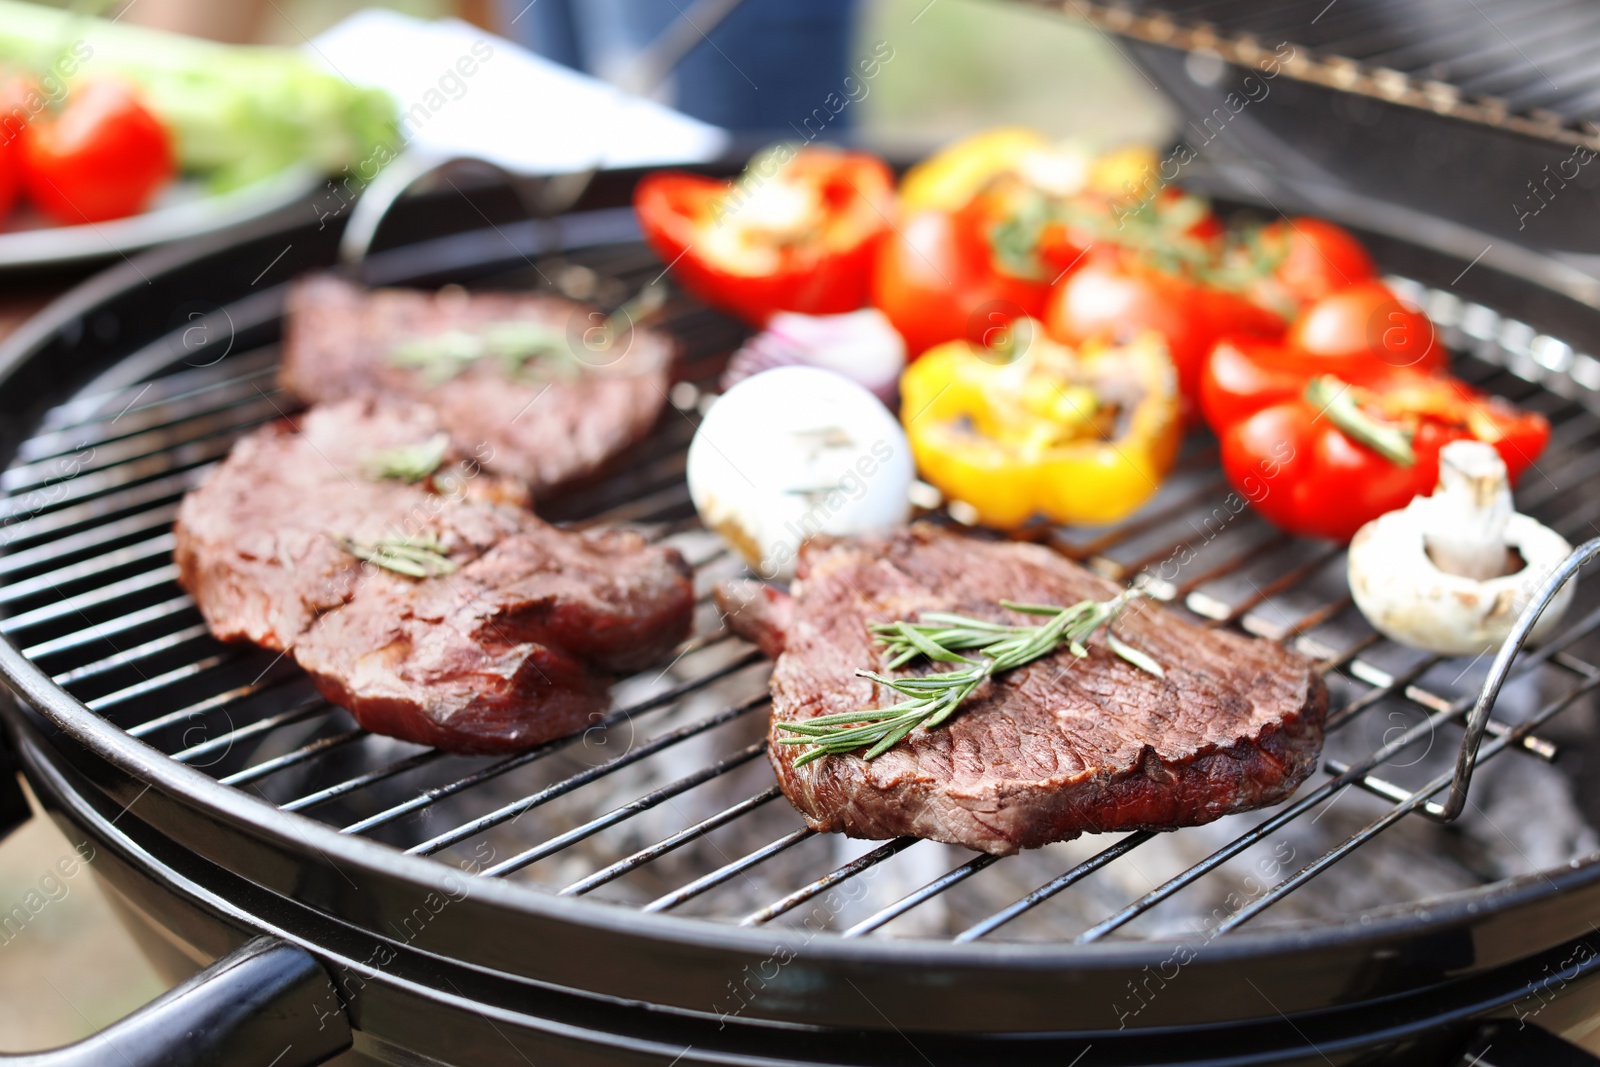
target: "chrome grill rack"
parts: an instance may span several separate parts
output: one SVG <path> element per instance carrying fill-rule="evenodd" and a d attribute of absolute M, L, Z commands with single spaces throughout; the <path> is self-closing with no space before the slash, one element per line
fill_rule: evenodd
<path fill-rule="evenodd" d="M 1438 814 L 1451 768 L 1408 759 L 1421 745 L 1447 754 L 1478 691 L 1471 669 L 1394 648 L 1365 627 L 1345 591 L 1341 549 L 1282 536 L 1248 513 L 1218 518 L 1225 487 L 1209 440 L 1191 440 L 1172 479 L 1140 514 L 1111 530 L 1035 529 L 1029 533 L 1113 579 L 1152 574 L 1161 597 L 1201 620 L 1290 644 L 1319 658 L 1334 696 L 1324 771 L 1285 806 L 1229 820 L 1227 833 L 1112 834 L 1005 860 L 907 839 L 853 844 L 808 830 L 780 798 L 764 758 L 766 662 L 722 626 L 708 597 L 711 581 L 741 572 L 735 558 L 697 523 L 683 479 L 685 449 L 723 361 L 742 335 L 735 325 L 677 296 L 661 322 L 683 345 L 678 384 L 657 428 L 603 480 L 550 503 L 546 517 L 571 524 L 630 523 L 682 549 L 697 569 L 698 629 L 672 663 L 618 684 L 615 707 L 585 732 L 503 759 L 458 757 L 367 734 L 279 657 L 214 641 L 174 579 L 170 525 L 181 494 L 199 483 L 243 432 L 294 411 L 273 383 L 276 346 L 251 347 L 203 367 L 170 360 L 141 381 L 75 397 L 47 412 L 1 480 L 0 631 L 92 711 L 177 761 L 307 819 L 527 890 L 747 927 L 818 922 L 828 936 L 1073 941 L 1164 936 L 1163 915 L 1212 914 L 1212 902 L 1240 881 L 1234 861 L 1281 841 L 1298 843 L 1275 871 L 1219 917 L 1209 937 L 1252 922 L 1338 917 L 1325 909 L 1293 912 L 1279 905 L 1345 859 L 1405 824 L 1418 834 L 1448 834 L 1405 816 Z M 1600 516 L 1600 362 L 1497 312 L 1400 279 L 1395 284 L 1430 312 L 1460 354 L 1459 373 L 1552 419 L 1553 444 L 1518 492 L 1519 505 L 1574 541 L 1587 540 Z M 1514 672 L 1538 697 L 1517 719 L 1491 719 L 1478 764 L 1504 753 L 1551 763 L 1562 744 L 1543 732 L 1600 686 L 1592 651 L 1600 608 L 1581 586 L 1574 618 L 1558 639 L 1518 658 Z M 564 257 L 635 288 L 661 269 L 640 246 L 618 244 Z M 1121 870 L 1094 898 L 1123 901 L 1089 916 L 1050 905 Z M 1361 796 L 1328 824 L 1341 827 L 1308 855 L 1298 828 L 1319 821 L 1347 796 Z M 1218 882 L 1193 909 L 1178 906 L 1209 879 Z M 261 323 L 277 312 L 258 302 Z"/>

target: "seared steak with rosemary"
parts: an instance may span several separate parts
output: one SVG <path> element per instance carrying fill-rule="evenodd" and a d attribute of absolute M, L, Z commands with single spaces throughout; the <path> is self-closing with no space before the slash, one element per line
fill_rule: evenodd
<path fill-rule="evenodd" d="M 717 594 L 732 627 L 768 649 L 783 643 L 771 682 L 773 705 L 768 751 L 784 792 L 813 828 L 867 838 L 924 837 L 1001 855 L 1089 833 L 1192 826 L 1285 799 L 1313 771 L 1320 751 L 1327 695 L 1312 662 L 1274 643 L 1193 625 L 1146 601 L 1134 601 L 1108 631 L 1101 627 L 1078 659 L 1067 646 L 986 679 L 940 725 L 916 728 L 872 760 L 863 751 L 804 760 L 811 738 L 784 727 L 824 717 L 890 707 L 906 698 L 856 673 L 863 668 L 896 678 L 971 667 L 918 660 L 888 671 L 890 652 L 872 626 L 945 613 L 1017 627 L 1034 627 L 1042 618 L 1000 607 L 1000 601 L 1067 606 L 1086 600 L 1113 603 L 1120 589 L 1039 545 L 984 541 L 923 525 L 880 537 L 813 543 L 803 550 L 793 602 L 769 591 L 723 586 Z"/>
<path fill-rule="evenodd" d="M 666 335 L 641 327 L 607 332 L 604 318 L 590 308 L 556 297 L 530 294 L 386 289 L 366 290 L 328 275 L 298 281 L 290 291 L 280 384 L 307 402 L 327 402 L 370 393 L 427 401 L 455 442 L 489 468 L 524 480 L 535 494 L 593 472 L 612 456 L 647 433 L 665 402 L 672 343 Z"/>
<path fill-rule="evenodd" d="M 370 730 L 459 752 L 512 751 L 581 729 L 607 707 L 607 675 L 639 668 L 669 652 L 689 634 L 693 605 L 691 573 L 676 551 L 649 546 L 633 532 L 569 533 L 548 525 L 528 512 L 521 482 L 481 471 L 468 456 L 451 451 L 430 408 L 366 399 L 312 408 L 293 426 L 286 420 L 251 433 L 181 506 L 176 526 L 179 576 L 217 636 L 285 651 L 311 674 L 320 690 Z"/>

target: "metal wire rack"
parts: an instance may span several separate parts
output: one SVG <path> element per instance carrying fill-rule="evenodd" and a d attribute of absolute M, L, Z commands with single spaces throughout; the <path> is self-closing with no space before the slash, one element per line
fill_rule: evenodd
<path fill-rule="evenodd" d="M 545 517 L 570 524 L 631 523 L 682 548 L 697 568 L 697 633 L 668 665 L 618 684 L 614 708 L 585 732 L 509 758 L 462 758 L 368 734 L 318 696 L 298 670 L 263 651 L 215 642 L 175 580 L 170 525 L 181 495 L 198 483 L 244 431 L 294 411 L 274 386 L 275 346 L 238 352 L 208 367 L 173 362 L 139 384 L 75 398 L 47 412 L 0 480 L 0 630 L 93 711 L 170 756 L 303 816 L 492 878 L 513 878 L 538 891 L 747 926 L 821 919 L 831 936 L 922 935 L 973 941 L 1007 928 L 1088 942 L 1147 930 L 1139 922 L 1281 832 L 1354 793 L 1372 797 L 1370 814 L 1227 910 L 1212 934 L 1250 922 L 1413 814 L 1436 815 L 1452 771 L 1391 772 L 1396 755 L 1458 729 L 1478 690 L 1454 665 L 1394 648 L 1364 626 L 1344 587 L 1342 550 L 1280 535 L 1250 514 L 1218 507 L 1227 492 L 1208 440 L 1193 439 L 1161 495 L 1132 519 L 1109 530 L 1035 529 L 1033 535 L 1114 579 L 1150 574 L 1161 597 L 1206 622 L 1293 644 L 1319 658 L 1335 698 L 1327 730 L 1335 738 L 1381 710 L 1405 709 L 1405 724 L 1335 760 L 1285 806 L 1241 818 L 1225 840 L 1139 832 L 1004 860 L 905 839 L 855 845 L 809 831 L 781 800 L 763 756 L 767 666 L 758 653 L 723 628 L 708 597 L 712 581 L 741 571 L 735 558 L 696 522 L 684 481 L 685 449 L 721 364 L 742 334 L 732 323 L 677 297 L 663 317 L 684 351 L 669 407 L 651 437 L 630 451 L 607 478 L 550 503 Z M 1395 284 L 1425 307 L 1461 356 L 1460 373 L 1551 418 L 1553 443 L 1519 491 L 1518 504 L 1576 542 L 1600 519 L 1600 494 L 1574 492 L 1600 476 L 1600 362 L 1495 311 L 1397 279 Z M 1509 750 L 1548 763 L 1560 747 L 1538 731 L 1600 687 L 1600 670 L 1581 654 L 1600 624 L 1600 609 L 1581 589 L 1575 618 L 1558 639 L 1516 660 L 1513 677 L 1539 680 L 1537 705 L 1515 722 L 1490 720 L 1478 764 Z M 1199 853 L 1146 880 L 1122 905 L 1067 932 L 1015 922 L 1120 863 L 1135 861 L 1161 839 L 1197 840 Z M 565 260 L 634 287 L 661 269 L 640 245 L 597 250 Z M 1010 870 L 985 897 L 918 923 L 968 885 Z"/>

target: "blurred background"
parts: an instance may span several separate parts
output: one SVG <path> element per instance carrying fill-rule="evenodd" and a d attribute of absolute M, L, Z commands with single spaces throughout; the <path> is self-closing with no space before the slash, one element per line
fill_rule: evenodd
<path fill-rule="evenodd" d="M 629 91 L 637 91 L 731 133 L 730 153 L 802 133 L 795 126 L 840 90 L 851 99 L 828 123 L 823 139 L 856 142 L 906 160 L 965 133 L 1009 122 L 1108 144 L 1169 140 L 1176 119 L 1150 84 L 1100 32 L 1049 15 L 979 0 L 541 0 L 406 0 L 381 6 L 419 20 L 459 19 Z M 16 936 L 0 942 L 0 1051 L 40 1049 L 84 1037 L 154 997 L 165 987 L 115 915 L 115 905 L 89 873 L 81 873 Z M 370 6 L 353 0 L 136 0 L 92 8 L 119 21 L 230 42 L 284 45 L 317 53 L 311 41 Z M 74 846 L 46 819 L 38 818 L 0 844 L 0 912 L 23 900 Z M 0 337 L 9 332 L 59 287 L 36 284 L 12 274 L 0 286 Z M 475 99 L 474 108 L 495 118 L 513 139 L 532 107 L 562 109 L 565 100 Z M 870 79 L 860 79 L 861 62 L 880 60 Z M 359 39 L 342 54 L 362 53 Z"/>

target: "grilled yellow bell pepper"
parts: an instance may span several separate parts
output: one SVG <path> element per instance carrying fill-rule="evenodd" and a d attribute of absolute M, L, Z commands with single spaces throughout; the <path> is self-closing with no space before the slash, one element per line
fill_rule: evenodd
<path fill-rule="evenodd" d="M 1040 132 L 1020 127 L 1001 127 L 977 133 L 951 144 L 908 170 L 899 187 L 900 206 L 907 215 L 920 210 L 958 211 L 994 179 L 1005 174 L 1017 175 L 1029 186 L 1050 195 L 1071 196 L 1089 192 L 1118 199 L 1144 187 L 1158 168 L 1159 156 L 1148 146 L 1124 146 L 1096 156 L 1074 142 L 1053 142 Z"/>
<path fill-rule="evenodd" d="M 1057 523 L 1094 525 L 1115 522 L 1131 513 L 1154 494 L 1175 460 L 1182 432 L 1175 372 L 1159 336 L 1151 332 L 1126 345 L 1077 352 L 1050 341 L 1036 323 L 1021 319 L 1015 326 L 1009 350 L 978 347 L 961 340 L 932 348 L 904 372 L 901 379 L 902 417 L 920 474 L 949 498 L 971 506 L 982 524 L 1005 529 L 1018 528 L 1037 514 Z"/>

